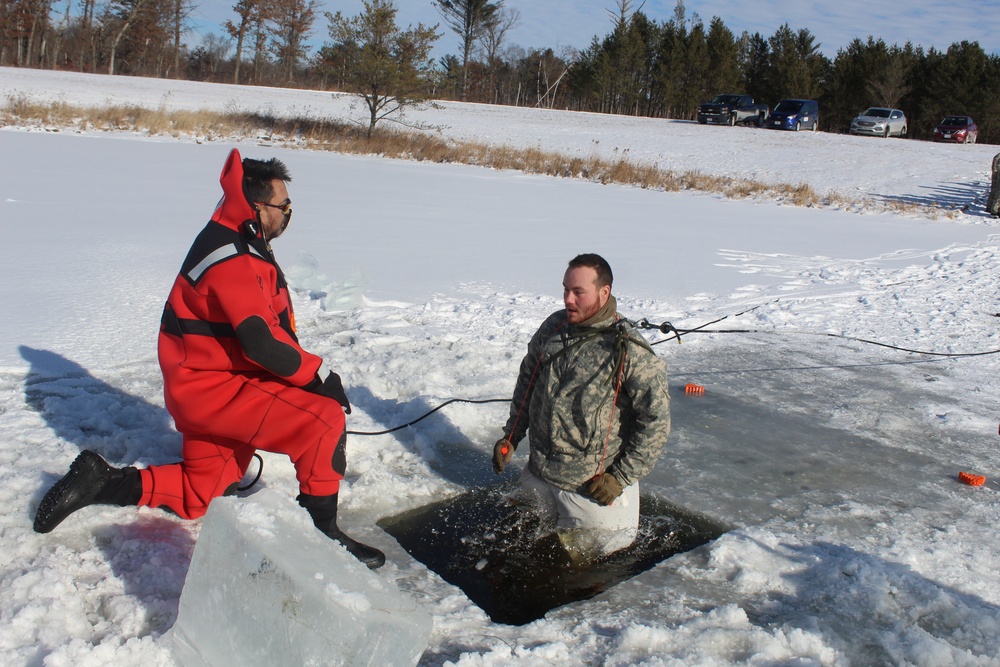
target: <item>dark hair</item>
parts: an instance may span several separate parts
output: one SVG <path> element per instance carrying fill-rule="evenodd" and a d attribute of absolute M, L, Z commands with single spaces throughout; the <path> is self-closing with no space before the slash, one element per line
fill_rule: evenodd
<path fill-rule="evenodd" d="M 609 286 L 613 285 L 613 275 L 612 270 L 608 262 L 602 256 L 592 253 L 585 253 L 577 256 L 571 260 L 568 265 L 569 268 L 589 267 L 595 270 L 597 274 L 597 283 L 598 287 Z"/>
<path fill-rule="evenodd" d="M 244 158 L 242 162 L 244 173 L 243 186 L 246 197 L 251 202 L 267 202 L 274 194 L 272 180 L 280 180 L 289 183 L 292 179 L 285 164 L 276 158 L 272 158 L 266 161 Z"/>

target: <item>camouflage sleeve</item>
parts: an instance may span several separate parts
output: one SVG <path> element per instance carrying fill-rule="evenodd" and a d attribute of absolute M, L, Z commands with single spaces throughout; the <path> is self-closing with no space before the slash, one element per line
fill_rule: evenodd
<path fill-rule="evenodd" d="M 671 427 L 666 365 L 655 353 L 637 346 L 629 346 L 630 363 L 626 363 L 625 379 L 622 388 L 630 400 L 631 406 L 630 421 L 618 456 L 609 469 L 624 486 L 630 485 L 649 473 L 659 458 L 666 443 Z"/>
<path fill-rule="evenodd" d="M 527 433 L 529 422 L 529 406 L 539 365 L 540 357 L 543 351 L 545 342 L 565 319 L 565 311 L 559 311 L 549 316 L 542 324 L 529 341 L 527 352 L 521 363 L 511 402 L 509 418 L 503 429 L 504 433 L 515 448 Z"/>

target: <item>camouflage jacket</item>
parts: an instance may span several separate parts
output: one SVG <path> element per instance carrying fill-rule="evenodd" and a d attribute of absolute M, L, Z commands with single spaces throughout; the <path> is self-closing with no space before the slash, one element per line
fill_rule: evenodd
<path fill-rule="evenodd" d="M 549 316 L 530 340 L 527 353 L 522 362 L 504 432 L 515 447 L 530 429 L 529 468 L 533 474 L 559 488 L 580 492 L 583 485 L 601 471 L 601 464 L 626 487 L 650 472 L 663 450 L 671 426 L 665 364 L 631 326 L 623 322 L 616 327 L 612 317 L 594 327 L 580 327 L 566 323 L 566 313 L 563 309 Z M 625 347 L 622 381 L 616 407 L 612 409 L 616 388 L 614 381 L 616 340 L 621 340 Z"/>

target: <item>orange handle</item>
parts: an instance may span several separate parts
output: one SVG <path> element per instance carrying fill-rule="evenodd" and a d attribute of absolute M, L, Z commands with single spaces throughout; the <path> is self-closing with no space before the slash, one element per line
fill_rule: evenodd
<path fill-rule="evenodd" d="M 509 451 L 509 445 L 505 445 L 501 448 L 501 452 L 505 457 Z"/>
<path fill-rule="evenodd" d="M 971 486 L 981 486 L 986 482 L 986 477 L 982 475 L 978 475 L 964 472 L 959 472 L 958 479 L 962 482 Z"/>

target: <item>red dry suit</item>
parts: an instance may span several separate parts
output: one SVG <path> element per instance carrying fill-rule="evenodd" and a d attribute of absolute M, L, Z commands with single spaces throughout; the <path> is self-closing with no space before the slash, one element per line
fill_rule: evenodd
<path fill-rule="evenodd" d="M 244 193 L 242 159 L 235 148 L 227 159 L 220 178 L 224 196 L 210 221 L 196 239 L 173 285 L 164 310 L 157 350 L 163 377 L 166 406 L 183 438 L 182 462 L 142 469 L 142 496 L 138 505 L 167 508 L 187 519 L 204 515 L 212 499 L 234 489 L 245 473 L 256 449 L 287 454 L 294 464 L 301 493 L 324 497 L 337 493 L 347 463 L 343 446 L 338 446 L 346 428 L 343 408 L 336 400 L 314 392 L 323 384 L 318 374 L 323 360 L 303 350 L 297 342 L 287 284 L 263 235 L 256 211 Z"/>

